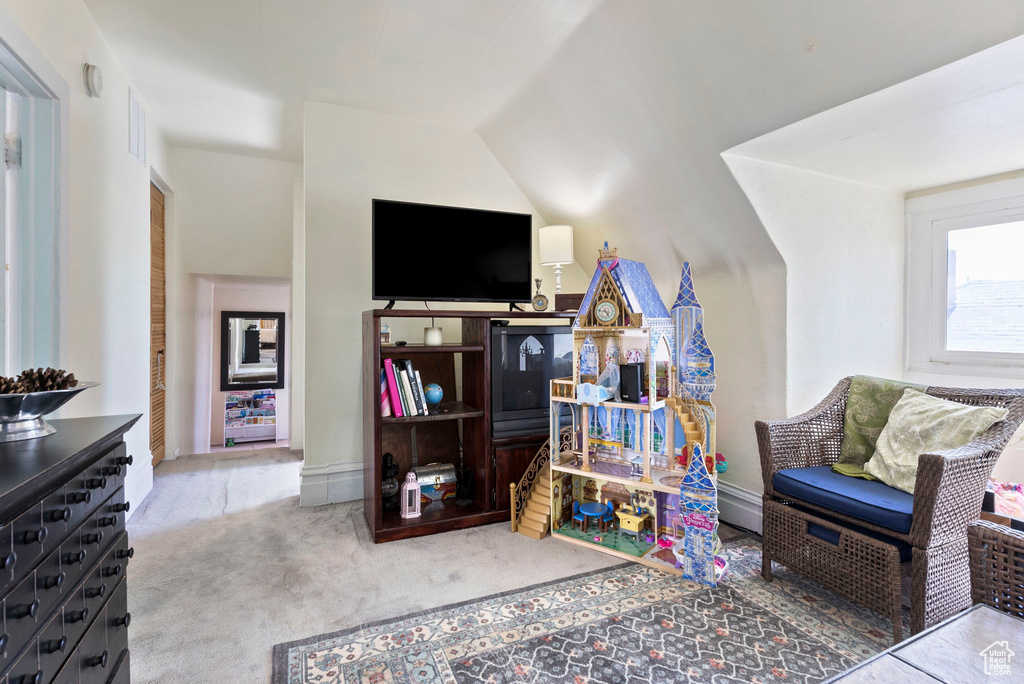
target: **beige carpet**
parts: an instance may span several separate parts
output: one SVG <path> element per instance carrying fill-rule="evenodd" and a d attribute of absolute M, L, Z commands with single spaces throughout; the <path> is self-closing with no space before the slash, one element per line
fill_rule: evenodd
<path fill-rule="evenodd" d="M 369 540 L 360 502 L 308 508 L 298 507 L 300 458 L 281 448 L 183 457 L 157 465 L 153 490 L 129 521 L 128 528 L 136 553 L 129 570 L 129 607 L 133 617 L 130 632 L 133 684 L 269 683 L 273 645 L 561 578 L 622 563 L 619 559 L 554 540 L 533 541 L 500 524 L 376 546 Z"/>

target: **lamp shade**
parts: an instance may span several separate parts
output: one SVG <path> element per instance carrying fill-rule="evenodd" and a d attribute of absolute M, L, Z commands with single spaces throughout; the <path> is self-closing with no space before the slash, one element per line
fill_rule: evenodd
<path fill-rule="evenodd" d="M 574 262 L 573 242 L 573 230 L 571 226 L 565 225 L 554 225 L 541 228 L 539 232 L 540 261 L 542 265 L 548 266 L 562 264 L 569 264 Z"/>

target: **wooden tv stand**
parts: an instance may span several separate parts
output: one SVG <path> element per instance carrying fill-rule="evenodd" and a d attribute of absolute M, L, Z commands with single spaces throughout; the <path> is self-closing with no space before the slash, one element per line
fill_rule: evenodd
<path fill-rule="evenodd" d="M 547 434 L 492 440 L 490 321 L 494 320 L 541 321 L 564 320 L 568 325 L 577 314 L 562 312 L 465 311 L 378 309 L 362 312 L 363 376 L 364 514 L 374 541 L 379 543 L 509 520 L 508 484 L 522 475 L 515 473 L 523 459 L 527 465 Z M 454 499 L 423 505 L 421 517 L 403 520 L 397 511 L 383 511 L 381 493 L 382 454 L 391 451 L 400 470 L 398 477 L 400 484 L 412 465 L 412 438 L 414 427 L 419 465 L 437 462 L 459 465 L 460 433 L 464 465 L 473 471 L 472 503 L 460 507 Z M 385 358 L 409 358 L 420 373 L 424 384 L 435 381 L 445 392 L 439 413 L 424 416 L 381 418 L 379 387 L 379 373 Z M 461 319 L 462 341 L 427 347 L 420 343 L 401 346 L 381 346 L 379 330 L 382 318 Z M 456 355 L 461 355 L 461 396 L 457 395 Z"/>

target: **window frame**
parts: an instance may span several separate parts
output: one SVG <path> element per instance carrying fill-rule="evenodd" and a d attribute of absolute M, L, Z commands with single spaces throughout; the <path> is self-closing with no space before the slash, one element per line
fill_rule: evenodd
<path fill-rule="evenodd" d="M 907 238 L 906 303 L 906 367 L 908 371 L 919 372 L 1024 378 L 1024 353 L 947 350 L 948 256 L 948 236 L 951 231 L 1020 221 L 1024 221 L 1024 176 L 1001 181 L 906 199 Z"/>

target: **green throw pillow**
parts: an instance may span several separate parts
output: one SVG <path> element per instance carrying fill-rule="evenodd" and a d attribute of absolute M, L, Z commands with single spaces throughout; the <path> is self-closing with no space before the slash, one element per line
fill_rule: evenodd
<path fill-rule="evenodd" d="M 877 439 L 889 419 L 889 414 L 907 388 L 925 391 L 926 386 L 867 376 L 856 376 L 852 378 L 848 395 L 844 418 L 844 432 L 837 464 L 849 464 L 862 467 L 873 456 Z M 848 473 L 837 469 L 836 472 Z"/>
<path fill-rule="evenodd" d="M 864 465 L 864 470 L 888 485 L 909 493 L 914 493 L 919 457 L 925 453 L 938 453 L 964 446 L 974 440 L 996 423 L 1005 419 L 1008 413 L 1007 409 L 987 406 L 970 406 L 930 396 L 908 388 L 890 414 L 888 422 L 878 437 L 875 455 Z"/>

